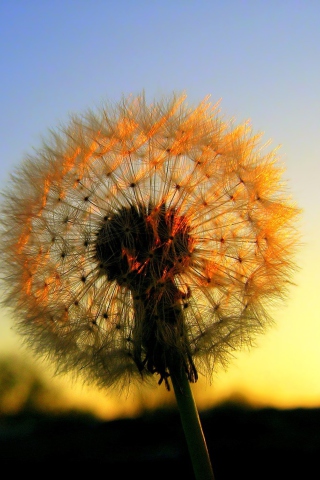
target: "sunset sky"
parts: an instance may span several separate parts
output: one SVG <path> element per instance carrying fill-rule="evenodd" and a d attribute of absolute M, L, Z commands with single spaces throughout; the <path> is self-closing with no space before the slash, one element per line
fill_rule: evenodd
<path fill-rule="evenodd" d="M 301 225 L 302 243 L 297 259 L 300 270 L 293 277 L 295 283 L 285 304 L 274 313 L 275 324 L 251 351 L 238 352 L 227 371 L 219 370 L 212 379 L 201 379 L 194 389 L 199 406 L 206 407 L 230 396 L 243 396 L 253 403 L 281 407 L 320 406 L 320 323 L 319 319 L 320 277 L 319 267 L 320 203 L 320 3 L 315 0 L 230 1 L 190 0 L 135 1 L 81 0 L 12 0 L 0 2 L 0 136 L 0 190 L 5 186 L 10 173 L 33 148 L 37 148 L 49 129 L 67 121 L 70 114 L 96 107 L 106 100 L 117 102 L 124 95 L 144 93 L 151 100 L 175 92 L 187 94 L 189 103 L 196 104 L 210 94 L 212 103 L 220 102 L 221 115 L 238 123 L 250 119 L 254 132 L 263 131 L 265 141 L 271 140 L 273 146 L 281 145 L 279 153 L 286 168 L 285 176 L 294 199 L 303 210 Z M 104 416 L 135 411 L 134 397 L 121 396 L 121 403 L 115 395 L 71 384 L 65 378 L 58 381 L 75 402 L 88 402 L 97 406 Z M 0 319 L 0 354 L 22 351 L 21 340 L 12 330 L 13 321 L 3 308 Z M 151 393 L 141 402 L 152 404 Z"/>

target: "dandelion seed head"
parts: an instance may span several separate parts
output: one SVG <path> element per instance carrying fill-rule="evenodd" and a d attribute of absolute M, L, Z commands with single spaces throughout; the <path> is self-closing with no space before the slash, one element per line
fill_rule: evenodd
<path fill-rule="evenodd" d="M 253 135 L 248 123 L 235 127 L 221 120 L 216 107 L 211 107 L 207 99 L 195 108 L 187 107 L 185 97 L 172 96 L 169 100 L 147 105 L 144 95 L 122 100 L 119 104 L 72 118 L 69 124 L 51 136 L 34 155 L 27 157 L 13 175 L 4 195 L 1 219 L 4 303 L 12 309 L 17 328 L 36 352 L 55 360 L 59 372 L 74 371 L 103 387 L 129 383 L 132 378 L 149 379 L 156 378 L 167 385 L 171 366 L 176 364 L 187 373 L 190 382 L 197 381 L 198 372 L 210 375 L 217 364 L 225 364 L 232 351 L 250 344 L 272 321 L 267 312 L 270 303 L 285 296 L 295 266 L 293 258 L 297 243 L 296 222 L 299 211 L 288 195 L 276 151 L 265 153 L 259 145 L 261 135 Z"/>

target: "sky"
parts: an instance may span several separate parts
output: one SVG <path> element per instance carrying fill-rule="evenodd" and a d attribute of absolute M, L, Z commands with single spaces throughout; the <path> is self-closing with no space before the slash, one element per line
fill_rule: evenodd
<path fill-rule="evenodd" d="M 267 405 L 283 408 L 320 406 L 320 328 L 318 304 L 320 279 L 319 267 L 320 171 L 319 152 L 320 118 L 320 3 L 316 0 L 251 0 L 197 0 L 130 1 L 86 0 L 0 0 L 0 190 L 4 188 L 11 172 L 32 149 L 38 147 L 49 129 L 68 121 L 69 115 L 97 107 L 105 101 L 117 102 L 124 95 L 144 93 L 151 99 L 177 92 L 187 94 L 188 103 L 197 104 L 210 94 L 212 103 L 220 102 L 221 115 L 241 123 L 249 119 L 255 132 L 264 131 L 263 139 L 280 148 L 279 153 L 286 168 L 285 176 L 294 199 L 303 210 L 300 227 L 302 245 L 296 258 L 299 268 L 293 279 L 296 285 L 290 289 L 289 299 L 274 314 L 275 325 L 264 335 L 258 338 L 255 347 L 249 351 L 236 353 L 227 370 L 218 370 L 211 379 L 202 379 L 193 389 L 200 408 L 209 407 L 222 399 L 233 397 L 244 398 L 258 405 Z M 65 378 L 57 379 L 75 402 L 92 402 L 105 417 L 135 410 L 138 401 L 152 403 L 159 393 L 119 399 L 114 394 L 72 384 Z M 3 307 L 0 311 L 0 354 L 21 352 L 21 339 L 12 331 L 13 320 Z"/>

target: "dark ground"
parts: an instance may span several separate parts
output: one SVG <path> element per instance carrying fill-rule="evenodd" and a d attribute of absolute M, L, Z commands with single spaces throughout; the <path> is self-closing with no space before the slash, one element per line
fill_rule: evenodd
<path fill-rule="evenodd" d="M 159 410 L 134 419 L 125 419 L 102 422 L 88 415 L 76 413 L 60 416 L 50 416 L 38 413 L 25 412 L 14 416 L 0 416 L 0 461 L 3 469 L 9 465 L 16 467 L 24 465 L 26 469 L 32 466 L 32 472 L 47 476 L 54 471 L 66 472 L 65 467 L 71 467 L 74 474 L 90 472 L 90 476 L 103 470 L 103 478 L 125 479 L 129 476 L 141 480 L 164 478 L 168 480 L 173 479 L 194 480 L 193 473 L 178 412 L 171 410 Z M 255 409 L 231 405 L 225 405 L 200 413 L 201 420 L 212 462 L 216 480 L 243 479 L 248 480 L 268 478 L 274 480 L 319 479 L 320 443 L 320 409 L 295 409 L 291 410 Z"/>

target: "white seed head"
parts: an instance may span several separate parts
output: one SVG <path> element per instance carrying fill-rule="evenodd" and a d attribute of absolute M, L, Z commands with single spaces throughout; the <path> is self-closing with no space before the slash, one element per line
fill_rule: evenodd
<path fill-rule="evenodd" d="M 197 381 L 197 371 L 210 374 L 217 363 L 225 363 L 233 350 L 250 344 L 271 320 L 266 311 L 271 302 L 285 295 L 294 268 L 293 255 L 297 244 L 296 221 L 299 210 L 288 196 L 275 150 L 264 154 L 259 143 L 261 135 L 253 135 L 248 124 L 233 127 L 220 120 L 216 107 L 211 108 L 207 100 L 195 108 L 187 107 L 185 97 L 172 96 L 170 100 L 148 105 L 143 95 L 75 117 L 58 133 L 52 131 L 50 139 L 34 155 L 27 158 L 16 171 L 4 193 L 1 222 L 2 230 L 1 247 L 3 285 L 5 289 L 5 304 L 12 309 L 16 326 L 37 353 L 48 356 L 56 362 L 58 371 L 73 371 L 83 374 L 85 379 L 104 386 L 126 383 L 133 377 L 148 379 L 156 372 L 166 384 L 172 362 L 178 362 L 187 373 L 190 381 Z"/>

